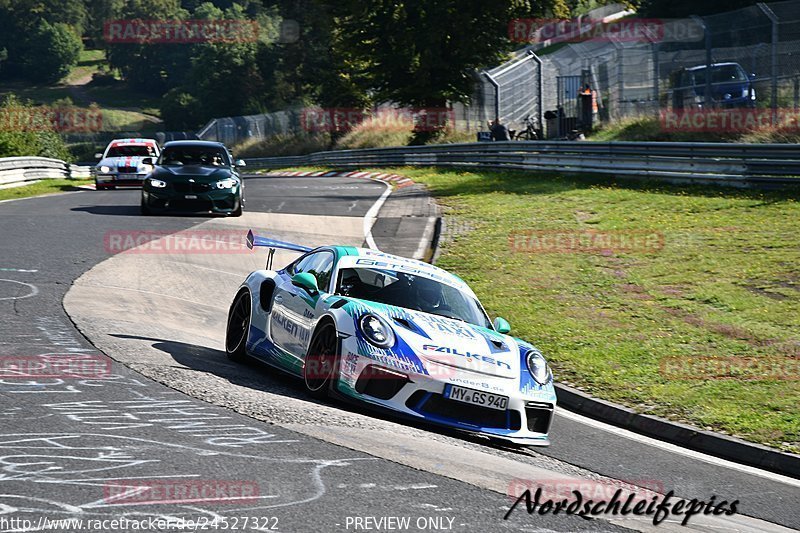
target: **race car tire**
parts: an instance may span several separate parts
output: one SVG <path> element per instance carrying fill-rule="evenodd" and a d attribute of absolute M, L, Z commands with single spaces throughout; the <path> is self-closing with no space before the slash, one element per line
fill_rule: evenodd
<path fill-rule="evenodd" d="M 320 325 L 315 332 L 310 344 L 304 363 L 303 372 L 304 383 L 308 393 L 312 398 L 323 399 L 328 396 L 328 391 L 334 387 L 338 370 L 338 361 L 339 357 L 336 327 L 333 323 L 328 321 Z"/>
<path fill-rule="evenodd" d="M 247 357 L 246 350 L 246 344 L 251 318 L 251 299 L 249 291 L 243 290 L 238 293 L 231 306 L 228 315 L 226 334 L 226 338 L 225 345 L 227 357 L 232 361 L 241 363 L 245 361 Z"/>
<path fill-rule="evenodd" d="M 143 199 L 140 204 L 140 214 L 144 216 L 147 216 L 153 214 L 145 203 Z"/>

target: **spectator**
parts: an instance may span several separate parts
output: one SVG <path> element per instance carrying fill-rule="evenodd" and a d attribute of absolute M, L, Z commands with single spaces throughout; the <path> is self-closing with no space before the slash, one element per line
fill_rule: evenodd
<path fill-rule="evenodd" d="M 500 123 L 498 119 L 495 119 L 492 123 L 490 127 L 491 136 L 493 141 L 510 141 L 511 137 L 508 128 L 504 125 Z"/>

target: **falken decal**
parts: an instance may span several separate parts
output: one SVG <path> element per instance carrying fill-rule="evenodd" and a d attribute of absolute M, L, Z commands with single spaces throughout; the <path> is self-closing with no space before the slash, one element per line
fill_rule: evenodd
<path fill-rule="evenodd" d="M 472 353 L 467 351 L 462 352 L 454 348 L 428 344 L 423 345 L 423 350 L 463 357 L 469 360 L 473 359 L 481 361 L 511 370 L 511 366 L 507 363 L 485 355 Z"/>

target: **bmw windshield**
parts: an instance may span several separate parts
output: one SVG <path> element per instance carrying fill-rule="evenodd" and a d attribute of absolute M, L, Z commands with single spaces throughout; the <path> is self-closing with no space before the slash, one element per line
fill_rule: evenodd
<path fill-rule="evenodd" d="M 491 324 L 485 312 L 475 298 L 453 287 L 422 276 L 405 273 L 394 270 L 367 268 L 345 268 L 340 271 L 337 283 L 336 294 L 419 311 L 458 320 L 491 329 Z"/>
<path fill-rule="evenodd" d="M 189 145 L 191 146 L 179 146 L 165 147 L 158 164 L 165 165 L 196 165 L 219 166 L 231 166 L 230 160 L 224 149 L 220 148 Z"/>

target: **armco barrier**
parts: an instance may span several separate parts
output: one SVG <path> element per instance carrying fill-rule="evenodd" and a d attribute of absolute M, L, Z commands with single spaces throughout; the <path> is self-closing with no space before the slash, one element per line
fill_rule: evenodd
<path fill-rule="evenodd" d="M 337 168 L 362 168 L 386 166 L 430 166 L 492 168 L 640 177 L 676 182 L 707 182 L 742 187 L 778 187 L 788 185 L 800 185 L 800 160 L 796 160 L 797 148 L 789 144 L 678 143 L 658 142 L 527 141 L 433 145 L 414 147 L 397 147 L 319 152 L 303 156 L 252 158 L 246 160 L 249 168 L 283 168 L 301 166 L 323 166 Z"/>
<path fill-rule="evenodd" d="M 8 158 L 0 158 L 0 186 L 16 184 L 44 179 L 57 179 L 70 177 L 70 165 L 65 162 L 60 160 L 40 157 L 10 157 Z"/>

